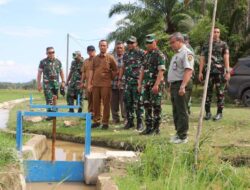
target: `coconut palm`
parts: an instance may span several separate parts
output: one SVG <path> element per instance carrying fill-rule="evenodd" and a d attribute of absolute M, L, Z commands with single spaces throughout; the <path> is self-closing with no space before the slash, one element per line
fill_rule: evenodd
<path fill-rule="evenodd" d="M 125 14 L 125 17 L 117 23 L 117 29 L 109 35 L 109 40 L 120 39 L 125 39 L 129 35 L 133 34 L 140 38 L 146 34 L 157 29 L 167 33 L 172 33 L 176 31 L 180 31 L 185 32 L 189 31 L 194 24 L 192 17 L 186 13 L 185 6 L 183 6 L 183 3 L 178 0 L 139 0 L 135 3 L 129 3 L 125 4 L 119 3 L 114 5 L 111 9 L 109 13 L 109 17 L 119 14 Z"/>

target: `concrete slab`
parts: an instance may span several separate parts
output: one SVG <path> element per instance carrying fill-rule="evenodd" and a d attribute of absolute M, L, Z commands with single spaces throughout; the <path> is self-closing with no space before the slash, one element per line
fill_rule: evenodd
<path fill-rule="evenodd" d="M 90 184 L 96 184 L 98 175 L 104 172 L 105 168 L 105 162 L 107 158 L 106 154 L 102 153 L 92 153 L 89 155 L 85 156 L 85 160 L 84 175 L 85 183 L 89 185 Z"/>
<path fill-rule="evenodd" d="M 131 151 L 108 151 L 107 150 L 106 155 L 109 159 L 110 157 L 115 158 L 123 157 L 124 158 L 130 158 L 135 157 L 137 156 L 135 152 Z"/>

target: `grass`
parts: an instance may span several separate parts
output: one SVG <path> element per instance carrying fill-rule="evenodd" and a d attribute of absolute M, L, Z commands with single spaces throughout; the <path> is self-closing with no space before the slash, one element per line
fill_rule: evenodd
<path fill-rule="evenodd" d="M 30 91 L 32 90 L 23 90 L 7 89 L 0 89 L 0 95 L 1 93 L 0 99 L 0 103 L 2 103 L 2 102 L 16 99 L 25 98 L 29 98 L 30 94 L 32 94 L 34 98 L 42 96 L 36 91 L 34 90 Z"/>
<path fill-rule="evenodd" d="M 16 154 L 15 147 L 15 138 L 13 138 L 13 136 L 6 133 L 0 132 L 0 171 L 7 167 L 7 166 L 12 164 L 16 164 L 18 161 Z"/>
<path fill-rule="evenodd" d="M 147 190 L 145 189 L 152 190 L 156 189 L 159 190 L 183 190 L 181 189 L 189 190 L 198 189 L 196 190 L 213 189 L 247 189 L 250 187 L 249 168 L 244 167 L 238 168 L 233 167 L 228 163 L 222 162 L 218 159 L 218 155 L 213 150 L 211 153 L 207 147 L 203 147 L 201 154 L 203 155 L 199 162 L 198 170 L 194 170 L 193 165 L 193 149 L 189 146 L 171 145 L 164 142 L 150 140 L 143 153 L 139 162 L 132 164 L 128 167 L 128 175 L 123 178 L 117 178 L 116 180 L 121 190 Z"/>
<path fill-rule="evenodd" d="M 123 178 L 116 178 L 120 190 L 144 190 L 191 189 L 250 189 L 250 168 L 246 166 L 235 167 L 229 162 L 224 162 L 219 159 L 223 156 L 232 156 L 236 157 L 242 155 L 250 156 L 250 148 L 243 145 L 250 145 L 250 109 L 226 104 L 222 121 L 217 122 L 209 121 L 204 121 L 198 170 L 195 170 L 193 166 L 193 148 L 194 140 L 198 123 L 199 109 L 199 103 L 195 101 L 190 118 L 189 143 L 184 145 L 173 145 L 168 143 L 170 136 L 176 133 L 173 126 L 171 106 L 167 100 L 163 105 L 163 122 L 161 128 L 161 135 L 157 136 L 140 136 L 135 130 L 122 130 L 123 125 L 111 125 L 110 129 L 106 131 L 98 129 L 92 130 L 92 140 L 102 142 L 109 146 L 116 144 L 129 144 L 136 148 L 141 146 L 145 147 L 140 162 L 128 166 L 128 175 Z M 84 139 L 84 120 L 80 119 L 59 118 L 57 124 L 57 134 L 71 136 L 69 137 Z M 24 130 L 29 132 L 50 134 L 52 129 L 52 122 L 43 121 L 39 123 L 24 122 Z M 15 107 L 11 112 L 8 125 L 10 129 L 15 129 L 16 110 L 29 110 L 28 103 L 23 103 Z M 63 120 L 73 120 L 76 124 L 72 127 L 64 127 Z M 60 99 L 59 104 L 65 104 L 65 99 Z M 36 103 L 44 103 L 44 100 L 36 100 Z M 211 111 L 215 113 L 215 108 Z M 86 101 L 85 106 L 84 110 L 86 110 Z"/>

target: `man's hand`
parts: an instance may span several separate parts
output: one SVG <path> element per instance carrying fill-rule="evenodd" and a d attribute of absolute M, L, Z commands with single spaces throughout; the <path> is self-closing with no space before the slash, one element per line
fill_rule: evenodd
<path fill-rule="evenodd" d="M 180 96 L 184 96 L 185 94 L 185 87 L 183 87 L 181 86 L 179 90 L 179 94 Z"/>
<path fill-rule="evenodd" d="M 199 77 L 198 75 L 199 79 L 199 81 L 202 82 L 203 80 L 203 73 L 199 73 Z"/>
<path fill-rule="evenodd" d="M 121 80 L 118 80 L 117 85 L 120 90 L 122 83 L 121 85 Z"/>
<path fill-rule="evenodd" d="M 84 83 L 85 82 L 81 82 L 79 86 L 80 86 L 81 89 L 85 89 L 86 87 Z"/>
<path fill-rule="evenodd" d="M 41 83 L 38 83 L 37 88 L 40 93 L 42 91 L 42 87 Z"/>
<path fill-rule="evenodd" d="M 89 86 L 88 84 L 88 92 L 92 92 L 93 86 L 91 83 Z"/>
<path fill-rule="evenodd" d="M 65 82 L 63 80 L 61 84 L 62 88 L 65 88 Z"/>
<path fill-rule="evenodd" d="M 137 89 L 137 90 L 140 94 L 142 91 L 142 85 L 140 84 L 138 84 Z"/>
<path fill-rule="evenodd" d="M 159 90 L 159 86 L 158 85 L 154 85 L 152 89 L 152 91 L 154 94 L 158 94 Z"/>
<path fill-rule="evenodd" d="M 226 81 L 229 81 L 230 79 L 230 73 L 226 73 L 224 76 Z"/>

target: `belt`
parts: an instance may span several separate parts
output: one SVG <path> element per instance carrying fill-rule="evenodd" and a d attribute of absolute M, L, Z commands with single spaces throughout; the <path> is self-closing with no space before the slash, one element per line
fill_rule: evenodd
<path fill-rule="evenodd" d="M 169 82 L 172 84 L 170 85 L 178 84 L 182 83 L 182 80 L 178 80 L 180 81 Z"/>

